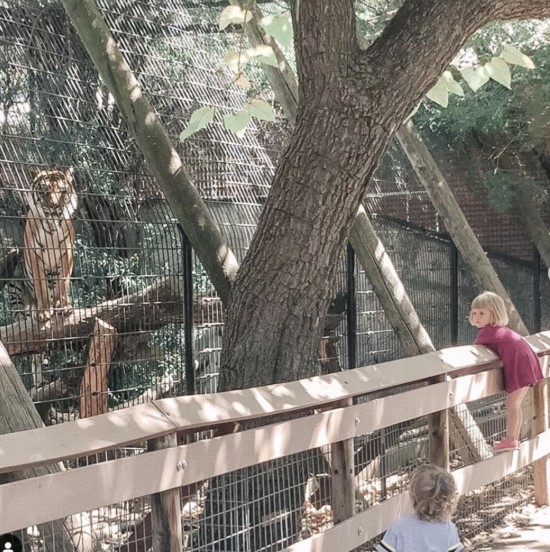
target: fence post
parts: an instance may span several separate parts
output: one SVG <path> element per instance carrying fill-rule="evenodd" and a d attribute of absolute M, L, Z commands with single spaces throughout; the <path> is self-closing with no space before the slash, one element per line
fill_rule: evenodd
<path fill-rule="evenodd" d="M 182 513 L 180 495 L 180 488 L 170 490 L 155 494 L 151 496 L 152 508 L 151 514 L 153 543 L 153 552 L 181 552 L 182 548 L 182 525 L 181 520 Z M 151 451 L 169 448 L 177 446 L 177 435 L 175 433 L 154 439 L 148 441 L 148 450 Z M 178 469 L 176 465 L 172 469 Z"/>
<path fill-rule="evenodd" d="M 355 485 L 354 452 L 354 438 L 331 444 L 331 470 L 333 522 L 337 524 L 353 516 L 355 512 Z M 348 242 L 347 251 L 347 319 L 348 369 L 356 368 L 356 301 L 355 278 L 355 254 L 352 246 Z M 353 399 L 348 399 L 339 405 L 342 407 L 353 405 Z"/>
<path fill-rule="evenodd" d="M 430 462 L 447 470 L 449 469 L 449 459 L 450 455 L 449 438 L 448 411 L 444 410 L 428 415 L 429 442 L 429 450 Z M 447 380 L 445 375 L 434 377 L 430 382 L 430 384 L 438 383 Z"/>
<path fill-rule="evenodd" d="M 186 395 L 192 395 L 196 393 L 194 352 L 193 350 L 194 314 L 193 275 L 193 268 L 192 247 L 190 242 L 180 225 L 178 225 L 182 240 L 183 281 L 184 317 L 184 338 Z"/>
<path fill-rule="evenodd" d="M 534 305 L 533 303 L 534 319 L 534 331 L 537 333 L 541 331 L 541 323 L 542 319 L 541 314 L 541 291 L 540 286 L 541 262 L 541 257 L 536 247 L 534 248 L 533 265 L 533 297 Z"/>
<path fill-rule="evenodd" d="M 451 346 L 456 346 L 458 342 L 459 321 L 458 288 L 458 249 L 452 240 L 450 240 L 450 320 L 451 342 Z"/>
<path fill-rule="evenodd" d="M 96 317 L 91 338 L 87 364 L 80 385 L 80 418 L 87 418 L 108 412 L 108 374 L 111 367 L 112 357 L 115 345 L 116 328 Z"/>
<path fill-rule="evenodd" d="M 534 413 L 532 429 L 533 436 L 540 434 L 548 429 L 549 414 L 548 379 L 543 379 L 534 386 L 533 399 L 533 405 Z M 535 501 L 538 506 L 549 505 L 549 499 L 550 491 L 549 487 L 550 459 L 549 455 L 533 463 L 535 497 Z M 547 356 L 543 360 L 547 362 Z"/>
<path fill-rule="evenodd" d="M 331 445 L 331 476 L 333 521 L 335 525 L 351 517 L 355 514 L 355 480 L 354 457 L 354 439 L 347 439 Z M 339 407 L 352 406 L 352 399 L 348 399 L 339 404 Z"/>
<path fill-rule="evenodd" d="M 352 246 L 348 242 L 347 251 L 347 321 L 348 369 L 356 368 L 356 351 L 357 323 L 356 284 L 355 275 L 355 254 Z"/>

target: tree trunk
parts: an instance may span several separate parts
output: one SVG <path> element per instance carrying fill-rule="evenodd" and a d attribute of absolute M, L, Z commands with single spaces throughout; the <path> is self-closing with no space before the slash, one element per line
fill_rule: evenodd
<path fill-rule="evenodd" d="M 0 394 L 2 398 L 0 402 L 0 434 L 29 430 L 43 427 L 43 423 L 30 398 L 4 346 L 0 342 Z M 61 550 L 65 552 L 85 552 L 92 549 L 92 541 L 89 530 L 86 534 L 82 529 L 82 520 L 77 515 L 62 520 L 58 520 L 42 525 L 39 529 L 44 540 L 46 549 L 50 552 Z M 60 463 L 25 470 L 0 476 L 0 483 L 4 483 L 58 472 L 64 470 L 64 466 Z"/>
<path fill-rule="evenodd" d="M 238 268 L 238 264 L 226 241 L 217 228 L 160 121 L 142 92 L 140 85 L 119 51 L 118 47 L 93 0 L 62 0 L 64 7 L 80 36 L 98 71 L 113 95 L 153 175 L 159 184 L 174 213 L 185 232 L 223 302 L 227 301 L 232 281 Z"/>
<path fill-rule="evenodd" d="M 458 3 L 447 0 L 435 3 L 419 0 L 408 0 L 390 22 L 381 36 L 364 52 L 357 47 L 352 0 L 328 4 L 314 0 L 294 6 L 293 15 L 299 84 L 299 107 L 295 129 L 277 167 L 271 191 L 247 256 L 237 276 L 230 301 L 222 355 L 220 390 L 241 388 L 304 377 L 312 373 L 323 319 L 326 314 L 329 287 L 333 284 L 336 260 L 345 243 L 368 184 L 395 131 L 399 128 L 421 96 L 429 89 L 468 36 L 489 20 L 550 14 L 550 6 L 540 1 L 515 3 L 492 0 Z M 319 10 L 325 15 L 320 21 Z"/>
<path fill-rule="evenodd" d="M 497 294 L 505 301 L 510 317 L 510 326 L 523 335 L 528 335 L 529 331 L 523 322 L 512 301 L 487 257 L 476 236 L 467 221 L 452 193 L 447 183 L 412 123 L 408 121 L 397 133 L 397 137 L 421 182 L 425 188 L 435 208 L 444 220 L 446 227 L 462 258 L 480 291 L 491 291 Z"/>

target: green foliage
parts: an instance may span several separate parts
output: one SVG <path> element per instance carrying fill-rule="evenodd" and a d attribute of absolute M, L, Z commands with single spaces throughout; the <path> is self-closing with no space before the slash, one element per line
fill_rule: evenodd
<path fill-rule="evenodd" d="M 416 124 L 421 128 L 427 127 L 454 143 L 466 142 L 473 132 L 506 136 L 514 142 L 514 147 L 524 150 L 529 150 L 545 141 L 550 120 L 550 46 L 546 41 L 547 24 L 542 22 L 516 22 L 489 25 L 474 35 L 462 51 L 462 59 L 478 65 L 477 82 L 472 75 L 475 69 L 468 70 L 457 62 L 457 70 L 462 70 L 462 75 L 475 89 L 486 80 L 484 86 L 475 92 L 467 87 L 463 98 L 451 96 L 447 109 L 442 109 L 430 102 L 424 102 L 415 117 Z M 503 64 L 504 60 L 515 65 L 509 67 L 511 83 Z M 535 70 L 526 69 L 531 66 L 529 56 L 534 63 Z M 504 86 L 511 86 L 511 91 Z"/>
<path fill-rule="evenodd" d="M 188 127 L 182 132 L 180 136 L 180 140 L 183 141 L 188 137 L 202 129 L 212 121 L 214 117 L 216 110 L 216 108 L 202 107 L 192 113 Z"/>
<path fill-rule="evenodd" d="M 288 12 L 278 16 L 270 15 L 262 19 L 262 24 L 267 34 L 271 36 L 280 44 L 284 47 L 288 47 L 292 44 L 293 36 L 293 31 L 291 17 L 290 13 Z"/>
<path fill-rule="evenodd" d="M 232 4 L 221 11 L 219 18 L 219 27 L 221 31 L 232 25 L 240 26 L 239 36 L 236 42 L 238 45 L 237 49 L 229 49 L 223 57 L 223 62 L 225 66 L 234 76 L 232 83 L 244 89 L 249 91 L 249 101 L 244 104 L 242 109 L 223 115 L 222 120 L 224 127 L 232 132 L 239 138 L 243 137 L 251 118 L 267 121 L 275 121 L 275 113 L 267 102 L 259 98 L 250 97 L 252 89 L 252 84 L 244 72 L 251 60 L 255 60 L 263 64 L 278 68 L 278 62 L 272 45 L 261 44 L 251 48 L 244 48 L 244 25 L 252 19 L 252 12 Z M 290 13 L 286 12 L 277 15 L 271 14 L 263 18 L 261 23 L 267 35 L 271 36 L 284 47 L 288 47 L 292 43 L 293 31 Z M 180 135 L 180 141 L 184 140 L 210 123 L 214 119 L 216 112 L 214 107 L 205 106 L 194 111 L 191 115 L 189 124 Z M 260 81 L 266 81 L 264 76 Z"/>
<path fill-rule="evenodd" d="M 487 190 L 488 198 L 490 205 L 496 212 L 503 213 L 509 210 L 513 204 L 515 196 L 514 179 L 509 175 L 499 171 L 498 172 L 488 171 L 483 178 L 483 183 Z"/>
<path fill-rule="evenodd" d="M 247 125 L 250 122 L 251 116 L 243 110 L 238 112 L 228 114 L 223 117 L 224 125 L 227 129 L 232 131 L 237 137 L 241 138 L 245 134 Z"/>
<path fill-rule="evenodd" d="M 483 183 L 486 188 L 490 205 L 496 212 L 503 213 L 509 211 L 513 206 L 515 200 L 516 194 L 526 194 L 534 198 L 538 195 L 539 189 L 536 183 L 531 179 L 526 177 L 520 178 L 513 174 L 500 171 L 487 171 L 483 177 Z"/>
<path fill-rule="evenodd" d="M 165 62 L 163 66 L 167 72 L 166 76 L 172 81 L 176 82 L 185 80 L 190 66 L 190 49 L 179 46 L 176 46 L 163 37 L 156 37 L 152 43 L 152 49 L 156 50 L 158 56 L 162 57 Z"/>

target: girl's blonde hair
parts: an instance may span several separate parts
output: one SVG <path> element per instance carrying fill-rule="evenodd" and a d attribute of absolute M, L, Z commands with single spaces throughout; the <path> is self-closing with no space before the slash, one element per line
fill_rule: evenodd
<path fill-rule="evenodd" d="M 422 465 L 415 469 L 411 477 L 409 493 L 411 498 L 414 510 L 419 519 L 427 521 L 448 521 L 451 517 L 455 510 L 457 501 L 457 491 L 454 479 L 449 472 L 439 467 L 432 464 Z"/>
<path fill-rule="evenodd" d="M 492 315 L 491 320 L 491 325 L 496 326 L 507 326 L 509 319 L 505 304 L 502 298 L 493 292 L 486 291 L 477 296 L 473 301 L 471 306 L 471 310 L 478 309 L 485 309 L 491 311 Z M 472 316 L 470 312 L 470 316 L 469 318 L 471 324 L 472 322 Z"/>

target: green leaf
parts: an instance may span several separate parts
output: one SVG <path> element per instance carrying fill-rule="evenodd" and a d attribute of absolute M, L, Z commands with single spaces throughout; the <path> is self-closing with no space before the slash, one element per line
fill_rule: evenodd
<path fill-rule="evenodd" d="M 259 45 L 246 51 L 247 56 L 251 58 L 253 57 L 258 59 L 261 62 L 278 68 L 278 64 L 272 47 L 267 45 Z"/>
<path fill-rule="evenodd" d="M 501 58 L 493 57 L 491 61 L 484 66 L 490 78 L 501 84 L 507 88 L 511 90 L 511 75 L 509 67 L 507 63 Z"/>
<path fill-rule="evenodd" d="M 442 80 L 443 79 L 449 92 L 461 97 L 464 97 L 464 92 L 460 84 L 456 82 L 451 72 L 449 71 L 445 71 L 442 76 Z"/>
<path fill-rule="evenodd" d="M 268 121 L 275 121 L 275 114 L 272 109 L 270 105 L 265 101 L 260 99 L 252 99 L 244 104 L 243 109 L 249 114 L 257 119 Z"/>
<path fill-rule="evenodd" d="M 290 11 L 277 16 L 270 15 L 263 18 L 262 20 L 262 24 L 267 34 L 272 37 L 284 47 L 288 47 L 291 45 L 293 38 L 293 31 Z"/>
<path fill-rule="evenodd" d="M 524 54 L 512 45 L 505 44 L 502 51 L 501 55 L 504 60 L 508 63 L 513 65 L 517 65 L 529 69 L 534 69 L 535 65 L 531 58 Z"/>
<path fill-rule="evenodd" d="M 444 108 L 448 106 L 448 90 L 444 79 L 441 77 L 436 84 L 426 95 L 429 99 L 439 104 Z"/>
<path fill-rule="evenodd" d="M 240 6 L 230 5 L 224 9 L 220 15 L 219 26 L 220 30 L 225 29 L 228 25 L 233 24 L 243 24 L 249 21 L 252 17 L 252 13 L 248 10 L 244 11 Z"/>
<path fill-rule="evenodd" d="M 466 67 L 461 73 L 462 76 L 472 90 L 474 92 L 475 92 L 488 82 L 490 78 L 486 71 L 485 67 Z"/>
<path fill-rule="evenodd" d="M 233 132 L 238 138 L 242 138 L 246 132 L 246 128 L 251 118 L 249 114 L 243 111 L 234 113 L 223 116 L 223 121 L 225 128 Z"/>
<path fill-rule="evenodd" d="M 233 51 L 229 51 L 223 59 L 224 62 L 227 66 L 234 74 L 239 75 L 242 71 L 246 65 L 249 60 L 248 52 L 240 51 L 241 52 Z"/>
<path fill-rule="evenodd" d="M 216 110 L 216 108 L 203 107 L 194 111 L 191 116 L 190 121 L 188 126 L 180 135 L 180 141 L 184 142 L 183 141 L 193 134 L 197 132 L 203 128 L 207 125 L 213 120 Z"/>

